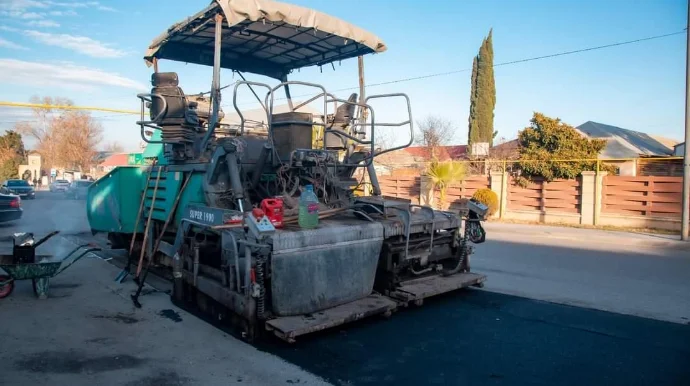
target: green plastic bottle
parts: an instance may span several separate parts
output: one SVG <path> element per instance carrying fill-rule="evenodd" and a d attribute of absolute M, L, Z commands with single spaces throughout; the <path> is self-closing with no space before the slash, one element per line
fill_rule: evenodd
<path fill-rule="evenodd" d="M 319 216 L 318 212 L 319 202 L 317 197 L 313 190 L 313 185 L 306 185 L 305 190 L 301 193 L 299 201 L 298 223 L 301 228 L 308 229 L 316 228 L 318 226 Z"/>

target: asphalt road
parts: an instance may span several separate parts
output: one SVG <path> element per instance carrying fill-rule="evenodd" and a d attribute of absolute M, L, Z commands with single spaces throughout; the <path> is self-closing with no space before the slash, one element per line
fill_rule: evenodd
<path fill-rule="evenodd" d="M 582 233 L 541 228 L 497 229 L 491 224 L 487 243 L 478 247 L 472 262 L 474 270 L 488 273 L 485 290 L 470 290 L 427 301 L 423 307 L 399 311 L 389 320 L 374 319 L 325 332 L 300 340 L 293 347 L 275 341 L 258 347 L 336 385 L 420 385 L 424 384 L 473 385 L 690 385 L 690 327 L 688 323 L 690 252 L 671 243 L 653 243 L 623 234 Z M 65 233 L 77 234 L 88 231 L 82 202 L 56 199 L 46 193 L 34 201 L 25 202 L 25 218 L 15 225 L 1 227 L 0 236 L 19 229 L 45 233 L 64 224 Z M 241 353 L 248 349 L 219 332 L 204 336 L 209 341 L 207 350 L 219 350 L 219 342 L 227 341 L 228 346 Z M 177 384 L 196 384 L 206 376 L 209 368 L 198 365 L 198 371 L 184 373 Z M 252 363 L 259 361 L 269 374 L 280 362 L 252 353 Z M 287 384 L 307 382 L 306 376 L 280 378 Z M 234 372 L 238 364 L 226 361 L 227 371 Z M 174 349 L 167 342 L 160 342 L 162 352 Z M 194 353 L 204 353 L 204 346 L 196 345 Z M 258 380 L 257 376 L 244 378 L 246 384 Z M 14 370 L 0 365 L 0 373 Z M 631 316 L 646 315 L 655 319 Z"/>
<path fill-rule="evenodd" d="M 642 235 L 618 232 L 558 227 L 489 223 L 487 227 L 488 241 L 476 249 L 477 253 L 473 257 L 473 269 L 488 274 L 487 289 L 493 291 L 536 299 L 682 323 L 690 322 L 690 243 L 681 242 L 662 235 Z"/>

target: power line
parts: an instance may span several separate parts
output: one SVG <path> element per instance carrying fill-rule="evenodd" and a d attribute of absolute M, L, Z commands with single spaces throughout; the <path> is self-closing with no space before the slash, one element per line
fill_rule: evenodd
<path fill-rule="evenodd" d="M 683 30 L 671 33 L 620 42 L 597 46 L 545 55 L 527 58 L 519 59 L 511 61 L 494 64 L 493 67 L 505 66 L 515 64 L 539 60 L 563 56 L 620 46 L 669 37 L 674 35 L 685 34 L 687 27 L 683 29 Z M 366 87 L 371 87 L 397 83 L 455 74 L 457 73 L 468 72 L 472 70 L 470 67 L 465 69 L 445 72 L 390 81 L 366 85 Z M 352 87 L 335 91 L 343 91 L 355 89 L 359 87 Z"/>
<path fill-rule="evenodd" d="M 493 67 L 505 66 L 522 63 L 546 59 L 575 54 L 637 43 L 669 37 L 686 33 L 687 27 L 682 30 L 676 32 L 630 40 L 580 49 L 560 52 L 551 54 L 520 59 L 494 64 Z M 366 87 L 373 87 L 412 81 L 450 75 L 472 71 L 471 67 L 463 69 L 449 71 L 388 81 L 364 85 Z M 358 90 L 359 86 L 333 90 L 333 92 Z M 294 96 L 293 98 L 298 98 L 313 95 L 311 94 Z M 276 100 L 284 100 L 288 98 L 283 97 L 281 98 L 276 98 Z"/>
<path fill-rule="evenodd" d="M 632 44 L 684 34 L 687 29 L 687 27 L 680 31 L 631 40 L 567 51 L 545 55 L 520 59 L 494 64 L 493 67 L 498 67 L 540 60 L 609 48 Z M 96 107 L 74 106 L 57 106 L 26 103 L 0 101 L 0 106 L 11 107 L 46 108 L 69 110 L 83 110 L 112 112 L 122 114 L 139 114 L 139 111 Z M 364 85 L 366 87 L 373 87 L 406 82 L 456 74 L 471 71 L 471 68 L 462 69 L 411 77 Z M 359 90 L 358 86 L 333 90 L 333 92 Z M 312 94 L 305 94 L 292 97 L 299 98 L 314 95 Z M 274 100 L 284 100 L 288 98 L 282 97 Z M 251 103 L 242 103 L 242 105 L 247 105 Z M 231 105 L 224 105 L 225 108 Z"/>
<path fill-rule="evenodd" d="M 131 114 L 136 115 L 141 113 L 139 111 L 131 110 L 117 109 L 98 107 L 81 106 L 61 105 L 38 104 L 30 103 L 14 102 L 0 101 L 0 107 L 13 107 L 36 108 L 42 108 L 56 110 L 84 110 L 95 111 L 110 112 L 124 114 Z"/>

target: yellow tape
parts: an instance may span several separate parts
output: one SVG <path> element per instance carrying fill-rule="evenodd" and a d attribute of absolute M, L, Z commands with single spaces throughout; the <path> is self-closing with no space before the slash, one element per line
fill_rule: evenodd
<path fill-rule="evenodd" d="M 118 113 L 127 114 L 138 115 L 142 113 L 140 111 L 117 109 L 106 108 L 98 107 L 78 106 L 58 105 L 54 105 L 38 104 L 28 103 L 12 102 L 0 101 L 0 106 L 6 107 L 27 108 L 46 108 L 62 110 L 80 110 L 97 111 Z"/>

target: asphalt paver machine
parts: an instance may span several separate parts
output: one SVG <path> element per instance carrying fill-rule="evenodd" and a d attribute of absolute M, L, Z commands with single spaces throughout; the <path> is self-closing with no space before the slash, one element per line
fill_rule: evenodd
<path fill-rule="evenodd" d="M 117 168 L 89 187 L 87 210 L 93 232 L 107 232 L 112 242 L 130 249 L 139 278 L 149 263 L 169 269 L 174 285 L 172 298 L 180 304 L 192 305 L 215 318 L 231 320 L 250 340 L 266 330 L 290 342 L 303 335 L 374 315 L 390 316 L 399 307 L 422 304 L 425 298 L 471 286 L 480 286 L 486 277 L 469 271 L 473 245 L 484 241 L 483 221 L 487 207 L 471 200 L 464 216 L 399 199 L 382 196 L 374 167 L 375 156 L 411 145 L 414 130 L 409 98 L 404 94 L 370 95 L 364 98 L 362 92 L 340 99 L 318 84 L 288 80 L 288 74 L 303 67 L 322 66 L 387 50 L 383 42 L 372 34 L 337 18 L 306 8 L 265 0 L 216 0 L 200 12 L 172 26 L 149 45 L 144 62 L 153 68 L 151 93 L 141 94 L 141 136 L 148 144 L 144 154 L 149 166 Z M 188 95 L 181 89 L 177 73 L 158 71 L 161 59 L 213 67 L 211 93 Z M 290 215 L 305 185 L 312 185 L 319 198 L 321 219 L 315 229 L 301 229 Z M 406 145 L 382 151 L 373 143 L 377 127 L 398 127 L 402 133 L 410 135 Z M 395 99 L 404 103 L 403 122 L 377 122 L 376 106 Z M 282 228 L 256 210 L 264 199 L 282 199 L 286 211 Z M 251 91 L 261 109 L 263 119 L 250 121 L 237 99 L 240 90 Z M 221 88 L 221 69 L 233 70 L 243 79 Z M 290 88 L 310 89 L 314 93 L 296 106 Z M 275 85 L 245 80 L 244 74 L 255 74 L 277 80 Z M 370 183 L 371 195 L 354 194 L 364 175 Z M 223 107 L 237 115 L 237 122 L 228 125 Z M 275 111 L 277 99 L 288 102 L 288 111 Z M 307 104 L 318 105 L 318 113 L 303 111 Z M 221 94 L 231 94 L 231 99 L 221 106 Z"/>

